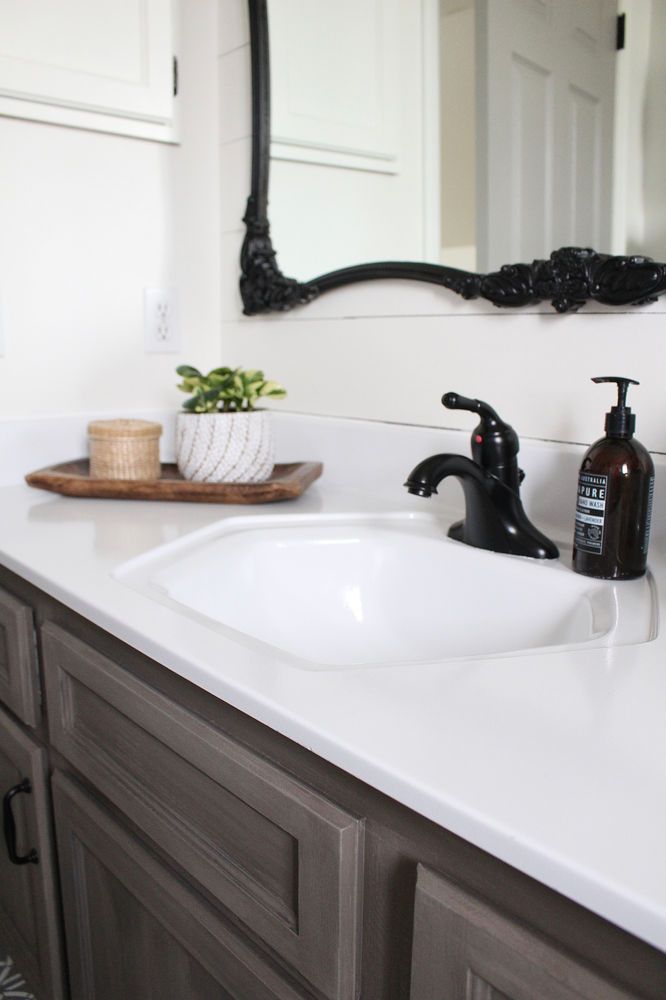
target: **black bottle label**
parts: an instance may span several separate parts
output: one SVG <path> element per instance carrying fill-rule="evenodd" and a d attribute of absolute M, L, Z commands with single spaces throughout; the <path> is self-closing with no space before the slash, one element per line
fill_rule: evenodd
<path fill-rule="evenodd" d="M 608 489 L 608 476 L 582 472 L 579 476 L 575 524 L 575 545 L 578 550 L 601 555 L 603 547 L 604 527 Z"/>

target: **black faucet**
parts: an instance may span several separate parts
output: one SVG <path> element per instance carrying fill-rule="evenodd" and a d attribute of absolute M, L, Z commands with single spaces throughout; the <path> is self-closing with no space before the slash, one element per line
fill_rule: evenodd
<path fill-rule="evenodd" d="M 500 418 L 494 409 L 485 402 L 449 392 L 442 397 L 442 404 L 449 409 L 462 409 L 480 414 L 480 422 L 471 435 L 472 459 L 456 454 L 433 455 L 418 464 L 410 474 L 405 484 L 409 493 L 429 498 L 443 479 L 453 476 L 460 480 L 465 498 L 466 511 L 464 520 L 453 524 L 448 532 L 449 537 L 476 547 L 498 552 L 537 558 L 558 558 L 558 548 L 530 522 L 523 508 L 519 492 L 524 475 L 517 462 L 519 440 L 514 430 Z"/>

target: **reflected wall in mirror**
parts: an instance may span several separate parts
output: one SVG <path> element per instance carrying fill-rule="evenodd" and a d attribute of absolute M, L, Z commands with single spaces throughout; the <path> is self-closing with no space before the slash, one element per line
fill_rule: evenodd
<path fill-rule="evenodd" d="M 251 313 L 305 303 L 330 288 L 367 278 L 406 277 L 439 283 L 467 297 L 484 296 L 499 305 L 524 305 L 547 297 L 562 312 L 592 298 L 618 306 L 649 301 L 666 289 L 666 269 L 641 255 L 666 258 L 666 0 L 623 0 L 621 22 L 615 0 L 336 0 L 250 0 L 253 80 L 253 175 L 242 264 L 245 311 Z M 272 236 L 280 255 L 278 269 L 268 234 L 268 196 Z M 322 276 L 302 283 L 284 278 L 282 273 Z M 555 247 L 598 247 L 603 253 L 571 250 L 550 252 Z M 625 27 L 625 47 L 617 50 L 619 27 Z M 506 265 L 509 260 L 535 264 Z"/>

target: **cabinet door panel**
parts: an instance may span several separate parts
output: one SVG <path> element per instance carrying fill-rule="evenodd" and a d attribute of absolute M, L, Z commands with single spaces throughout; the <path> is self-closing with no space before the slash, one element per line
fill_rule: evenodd
<path fill-rule="evenodd" d="M 309 982 L 332 1000 L 353 1000 L 356 994 L 360 932 L 362 822 L 297 780 L 134 677 L 68 633 L 49 622 L 43 631 L 50 733 L 54 747 L 193 878 Z"/>
<path fill-rule="evenodd" d="M 0 0 L 0 94 L 17 100 L 15 114 L 21 116 L 21 104 L 27 101 L 47 106 L 58 106 L 156 122 L 168 122 L 172 112 L 172 33 L 170 0 L 98 0 L 93 4 L 72 0 L 34 0 L 29 4 Z"/>
<path fill-rule="evenodd" d="M 22 721 L 31 726 L 37 725 L 40 719 L 40 709 L 39 686 L 32 611 L 29 607 L 5 590 L 0 589 L 0 698 Z"/>
<path fill-rule="evenodd" d="M 635 996 L 611 984 L 550 942 L 440 875 L 419 864 L 417 882 L 412 962 L 411 1000 L 540 1000 L 639 1000 Z"/>
<path fill-rule="evenodd" d="M 75 783 L 56 772 L 53 786 L 62 886 L 69 953 L 72 1000 L 118 1000 L 123 997 L 150 1000 L 306 1000 L 307 994 L 288 982 L 232 926 L 218 919 L 211 909 L 166 868 L 134 837 Z"/>
<path fill-rule="evenodd" d="M 16 853 L 23 858 L 35 849 L 38 863 L 15 864 L 10 860 L 6 840 L 0 844 L 0 939 L 31 986 L 38 994 L 58 1000 L 63 997 L 60 920 L 55 888 L 52 842 L 49 814 L 46 753 L 4 711 L 0 710 L 0 797 L 28 779 L 31 791 L 15 794 L 11 801 L 11 812 L 14 819 L 16 836 Z"/>

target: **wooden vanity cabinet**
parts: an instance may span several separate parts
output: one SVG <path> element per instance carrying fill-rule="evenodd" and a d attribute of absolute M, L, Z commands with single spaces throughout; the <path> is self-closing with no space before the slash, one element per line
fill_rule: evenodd
<path fill-rule="evenodd" d="M 72 1000 L 115 1000 L 123 996 L 189 1000 L 512 1000 L 665 1000 L 666 955 L 420 816 L 188 682 L 2 570 L 0 580 L 34 606 L 39 627 L 59 865 Z"/>
<path fill-rule="evenodd" d="M 0 850 L 0 950 L 11 955 L 17 969 L 40 999 L 63 1000 L 65 991 L 61 928 L 50 798 L 47 749 L 40 740 L 41 704 L 38 665 L 32 607 L 7 589 L 0 588 L 0 764 L 0 792 L 3 834 Z"/>

